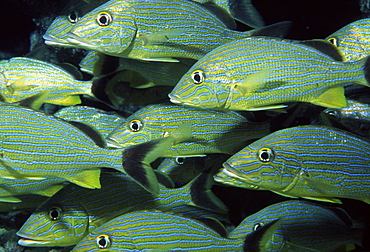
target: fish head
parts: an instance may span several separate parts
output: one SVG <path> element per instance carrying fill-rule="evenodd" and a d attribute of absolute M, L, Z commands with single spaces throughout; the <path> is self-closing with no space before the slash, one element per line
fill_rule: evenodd
<path fill-rule="evenodd" d="M 109 134 L 107 138 L 110 140 L 112 140 L 125 148 L 134 145 L 139 144 L 163 137 L 165 134 L 164 123 L 165 119 L 160 115 L 162 114 L 159 109 L 156 113 L 155 107 L 158 105 L 148 105 L 133 114 L 127 118 L 127 122 L 118 127 Z"/>
<path fill-rule="evenodd" d="M 107 3 L 102 5 L 83 16 L 73 27 L 67 34 L 66 40 L 75 47 L 91 50 L 114 56 L 118 56 L 131 46 L 134 39 L 135 39 L 137 30 L 135 22 L 132 15 L 133 12 L 128 3 L 123 3 L 117 4 L 116 1 L 108 1 Z"/>
<path fill-rule="evenodd" d="M 80 13 L 77 11 L 71 11 L 69 14 L 56 17 L 48 28 L 43 36 L 44 40 L 47 45 L 58 46 L 69 47 L 73 47 L 73 45 L 69 44 L 67 40 L 66 41 L 67 35 L 67 34 L 81 17 Z"/>
<path fill-rule="evenodd" d="M 169 97 L 172 103 L 207 109 L 222 109 L 226 108 L 229 101 L 230 90 L 232 85 L 232 81 L 230 72 L 220 64 L 216 62 L 210 62 L 207 57 L 207 54 L 190 68 L 188 72 L 184 74 L 169 95 Z"/>
<path fill-rule="evenodd" d="M 287 167 L 285 160 L 286 156 L 283 149 L 275 146 L 263 145 L 255 145 L 251 144 L 228 159 L 223 165 L 223 169 L 213 177 L 217 182 L 243 188 L 259 190 L 284 191 L 285 189 L 290 187 L 295 180 L 297 174 Z"/>
<path fill-rule="evenodd" d="M 86 210 L 82 206 L 75 202 L 70 204 L 55 204 L 49 201 L 51 198 L 38 207 L 32 215 L 31 215 L 16 234 L 22 238 L 17 242 L 23 246 L 32 247 L 69 246 L 77 244 L 89 231 L 89 218 Z"/>

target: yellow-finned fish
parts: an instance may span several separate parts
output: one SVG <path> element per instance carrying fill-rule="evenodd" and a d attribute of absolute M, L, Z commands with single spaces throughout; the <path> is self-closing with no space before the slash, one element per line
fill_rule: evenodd
<path fill-rule="evenodd" d="M 223 165 L 224 169 L 214 176 L 216 181 L 226 184 L 239 187 L 262 190 L 269 190 L 284 196 L 296 198 L 300 197 L 315 200 L 337 203 L 341 203 L 340 197 L 360 200 L 370 204 L 370 143 L 365 140 L 345 131 L 323 126 L 307 125 L 309 126 L 299 126 L 280 130 L 260 139 L 249 145 L 228 159 Z"/>
<path fill-rule="evenodd" d="M 343 86 L 350 83 L 360 85 L 369 86 L 370 75 L 368 58 L 353 62 L 340 62 L 342 58 L 337 49 L 325 40 L 299 41 L 266 37 L 252 37 L 233 41 L 213 50 L 192 66 L 175 87 L 169 95 L 171 102 L 188 106 L 212 109 L 247 110 L 251 111 L 284 108 L 288 102 L 308 102 L 316 105 L 333 108 L 346 107 L 347 103 Z"/>
<path fill-rule="evenodd" d="M 70 31 L 67 35 L 67 41 L 76 47 L 96 51 L 113 56 L 151 61 L 179 62 L 176 58 L 185 58 L 198 59 L 211 50 L 229 41 L 255 35 L 263 35 L 278 36 L 285 35 L 290 26 L 290 22 L 284 22 L 274 25 L 244 32 L 231 30 L 213 13 L 198 3 L 186 0 L 154 0 L 150 1 L 134 0 L 111 0 L 83 16 Z"/>
<path fill-rule="evenodd" d="M 48 92 L 49 94 L 45 100 L 45 102 L 59 105 L 67 106 L 79 104 L 81 103 L 80 95 L 87 95 L 93 97 L 93 94 L 91 93 L 92 81 L 83 81 L 77 80 L 69 73 L 63 69 L 50 63 L 34 59 L 23 57 L 15 57 L 8 60 L 0 60 L 0 101 L 11 103 L 19 101 L 42 92 Z"/>

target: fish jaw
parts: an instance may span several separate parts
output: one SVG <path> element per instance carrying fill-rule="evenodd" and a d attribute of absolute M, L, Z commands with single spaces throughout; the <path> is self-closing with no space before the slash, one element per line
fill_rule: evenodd
<path fill-rule="evenodd" d="M 71 32 L 69 32 L 65 35 L 67 36 L 66 41 L 72 46 L 81 48 L 85 49 L 90 50 L 100 51 L 100 48 L 95 45 L 87 40 L 86 40 L 75 34 Z"/>
<path fill-rule="evenodd" d="M 224 168 L 214 176 L 214 180 L 221 183 L 243 188 L 250 189 L 259 190 L 259 186 L 255 184 L 262 180 L 258 177 L 254 179 L 252 179 L 246 176 L 241 172 L 234 168 L 229 164 L 226 162 L 222 164 Z"/>
<path fill-rule="evenodd" d="M 53 243 L 53 237 L 46 237 L 46 239 L 41 239 L 36 236 L 36 237 L 31 235 L 25 234 L 21 232 L 18 231 L 17 234 L 18 236 L 22 237 L 22 238 L 18 240 L 18 244 L 22 246 L 29 247 L 43 247 L 54 246 Z"/>
<path fill-rule="evenodd" d="M 55 38 L 49 35 L 45 34 L 44 33 L 43 38 L 45 41 L 44 43 L 51 46 L 55 46 L 68 47 L 75 47 L 69 43 L 64 39 L 59 38 Z"/>

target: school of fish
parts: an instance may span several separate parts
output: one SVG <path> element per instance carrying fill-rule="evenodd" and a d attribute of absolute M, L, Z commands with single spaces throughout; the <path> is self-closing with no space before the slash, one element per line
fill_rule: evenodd
<path fill-rule="evenodd" d="M 0 212 L 27 210 L 34 211 L 18 231 L 19 245 L 26 247 L 66 247 L 73 251 L 282 251 L 369 251 L 370 204 L 370 17 L 354 21 L 324 38 L 297 40 L 285 38 L 292 24 L 286 20 L 267 26 L 250 0 L 69 0 L 60 16 L 56 17 L 42 37 L 48 46 L 85 49 L 87 53 L 78 66 L 67 64 L 54 64 L 34 58 L 20 56 L 0 61 Z M 49 106 L 56 109 L 51 113 L 46 110 Z"/>

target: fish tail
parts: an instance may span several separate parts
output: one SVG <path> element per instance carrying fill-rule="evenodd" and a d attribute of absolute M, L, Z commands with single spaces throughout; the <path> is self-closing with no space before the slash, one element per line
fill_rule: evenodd
<path fill-rule="evenodd" d="M 269 241 L 272 237 L 277 228 L 280 224 L 281 220 L 277 219 L 259 228 L 246 236 L 244 243 L 243 251 L 246 252 L 262 252 L 267 251 L 266 246 Z"/>
<path fill-rule="evenodd" d="M 224 204 L 211 190 L 211 188 L 214 183 L 213 177 L 211 173 L 207 172 L 203 172 L 186 185 L 185 184 L 184 188 L 190 188 L 190 194 L 191 200 L 190 204 L 213 212 L 221 213 L 225 213 L 229 210 Z"/>
<path fill-rule="evenodd" d="M 370 56 L 369 56 L 365 58 L 364 69 L 363 67 L 364 71 L 364 72 L 366 83 L 362 83 L 362 85 L 364 85 L 370 87 Z"/>
<path fill-rule="evenodd" d="M 150 192 L 154 194 L 159 194 L 159 185 L 158 180 L 154 171 L 150 165 L 153 161 L 162 156 L 165 151 L 172 146 L 191 137 L 191 131 L 188 125 L 183 125 L 173 132 L 169 136 L 140 144 L 131 146 L 126 149 L 122 152 L 122 165 L 125 173 L 135 180 L 139 184 L 145 189 Z"/>

